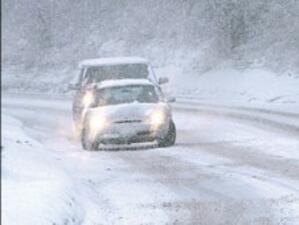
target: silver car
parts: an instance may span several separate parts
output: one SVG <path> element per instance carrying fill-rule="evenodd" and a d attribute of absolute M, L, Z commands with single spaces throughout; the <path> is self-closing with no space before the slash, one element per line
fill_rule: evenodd
<path fill-rule="evenodd" d="M 80 129 L 80 123 L 81 115 L 85 107 L 85 100 L 84 100 L 92 88 L 93 83 L 97 83 L 101 82 L 105 80 L 118 79 L 147 79 L 151 81 L 158 86 L 168 82 L 168 79 L 165 77 L 161 77 L 157 79 L 154 72 L 149 63 L 146 59 L 138 57 L 120 57 L 118 58 L 100 58 L 84 60 L 79 63 L 80 73 L 79 73 L 75 84 L 70 84 L 69 89 L 76 91 L 74 98 L 73 105 L 73 117 L 75 126 L 77 130 Z"/>
<path fill-rule="evenodd" d="M 89 105 L 84 111 L 82 115 L 82 119 L 81 140 L 83 148 L 87 150 L 94 150 L 100 148 L 106 148 L 106 146 L 112 146 L 117 147 L 121 145 L 129 146 L 138 143 L 151 143 L 163 147 L 174 145 L 176 137 L 176 128 L 172 118 L 171 106 L 167 103 L 175 99 L 166 99 L 160 89 L 153 83 L 146 79 L 120 79 L 118 80 L 110 80 L 104 81 L 96 85 L 93 92 L 88 99 Z"/>

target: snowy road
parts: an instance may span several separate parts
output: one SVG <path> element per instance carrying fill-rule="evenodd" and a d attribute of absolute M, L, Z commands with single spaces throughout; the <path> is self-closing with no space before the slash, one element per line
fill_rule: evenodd
<path fill-rule="evenodd" d="M 174 117 L 178 131 L 177 145 L 173 147 L 128 151 L 109 151 L 87 152 L 82 150 L 79 141 L 73 136 L 70 111 L 71 105 L 70 100 L 42 98 L 31 96 L 9 95 L 3 97 L 3 113 L 21 121 L 26 134 L 40 143 L 48 154 L 52 154 L 57 161 L 53 162 L 70 176 L 76 190 L 75 201 L 77 213 L 69 220 L 68 224 L 212 224 L 299 224 L 299 115 L 295 113 L 283 113 L 272 111 L 251 110 L 198 105 L 175 104 Z M 51 224 L 60 224 L 52 220 Z"/>

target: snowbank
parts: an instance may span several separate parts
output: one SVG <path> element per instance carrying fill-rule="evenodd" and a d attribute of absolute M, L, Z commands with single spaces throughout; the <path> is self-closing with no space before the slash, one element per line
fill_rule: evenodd
<path fill-rule="evenodd" d="M 203 103 L 231 105 L 248 106 L 254 106 L 284 108 L 288 108 L 290 107 L 299 110 L 299 77 L 292 75 L 279 75 L 265 70 L 257 69 L 250 69 L 242 71 L 231 69 L 211 71 L 201 75 L 179 76 L 180 72 L 178 68 L 171 67 L 169 68 L 165 68 L 157 71 L 159 75 L 165 74 L 170 76 L 170 83 L 165 86 L 166 91 L 171 94 L 176 96 L 180 101 L 189 100 L 194 100 Z"/>
<path fill-rule="evenodd" d="M 2 157 L 3 161 L 2 170 L 2 217 L 2 223 L 8 225 L 14 225 L 24 224 L 22 225 L 45 224 L 79 224 L 83 221 L 84 214 L 76 198 L 76 187 L 73 183 L 71 178 L 66 172 L 58 158 L 51 154 L 51 152 L 45 150 L 41 144 L 27 135 L 23 128 L 23 124 L 19 121 L 9 116 L 2 114 L 2 129 L 3 133 L 2 140 Z"/>
<path fill-rule="evenodd" d="M 200 74 L 192 73 L 192 68 L 188 71 L 182 67 L 174 65 L 155 68 L 156 77 L 169 77 L 170 82 L 162 86 L 165 92 L 176 97 L 180 101 L 195 101 L 203 103 L 216 104 L 259 107 L 266 108 L 285 109 L 292 108 L 292 111 L 299 111 L 299 75 L 290 73 L 280 75 L 263 69 L 257 69 L 253 68 L 244 70 L 230 69 L 216 69 Z M 20 71 L 11 71 L 8 73 L 4 72 L 2 88 L 9 92 L 45 93 L 50 94 L 65 94 L 69 95 L 72 93 L 67 88 L 69 83 L 75 78 L 76 71 L 66 70 L 57 71 L 54 73 L 60 76 L 53 76 L 54 72 L 48 71 L 36 71 L 31 74 L 25 74 L 18 76 L 15 74 L 20 74 Z"/>

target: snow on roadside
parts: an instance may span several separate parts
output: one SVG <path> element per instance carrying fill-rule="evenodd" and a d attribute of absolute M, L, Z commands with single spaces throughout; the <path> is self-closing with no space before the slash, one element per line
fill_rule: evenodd
<path fill-rule="evenodd" d="M 183 70 L 178 64 L 176 65 L 171 65 L 163 67 L 154 68 L 157 77 L 169 77 L 170 83 L 161 86 L 167 94 L 177 97 L 178 101 L 190 103 L 195 102 L 228 106 L 261 108 L 270 109 L 278 111 L 295 112 L 299 112 L 299 75 L 290 73 L 278 74 L 264 69 L 250 68 L 241 70 L 228 67 L 224 69 L 214 69 L 201 74 L 197 74 Z M 5 71 L 4 81 L 2 85 L 5 93 L 34 93 L 38 95 L 45 93 L 49 96 L 54 95 L 63 96 L 70 99 L 73 93 L 67 90 L 67 86 L 75 76 L 77 70 L 73 68 L 72 72 L 68 69 L 61 70 L 59 78 L 53 78 L 53 72 L 41 70 L 34 73 L 39 74 L 40 79 L 30 79 L 33 75 L 24 76 L 13 79 L 12 74 L 17 74 L 22 73 L 19 71 Z"/>
<path fill-rule="evenodd" d="M 76 189 L 71 178 L 64 169 L 59 161 L 49 152 L 44 150 L 42 145 L 37 141 L 31 138 L 24 132 L 21 122 L 7 115 L 2 114 L 2 129 L 3 133 L 2 140 L 2 157 L 3 161 L 2 170 L 2 202 L 3 206 L 2 210 L 2 223 L 8 225 L 52 224 L 81 224 L 84 218 L 84 212 L 76 198 Z"/>
<path fill-rule="evenodd" d="M 177 97 L 182 101 L 188 99 L 188 100 L 193 99 L 202 103 L 217 104 L 253 107 L 260 107 L 277 109 L 291 109 L 291 111 L 299 111 L 299 77 L 291 74 L 287 74 L 279 75 L 263 69 L 248 69 L 243 71 L 232 69 L 218 70 L 214 70 L 201 74 L 187 74 L 184 76 L 179 75 L 181 72 L 179 68 L 175 67 L 166 67 L 157 70 L 158 76 L 169 76 L 170 83 L 164 86 L 167 92 Z"/>

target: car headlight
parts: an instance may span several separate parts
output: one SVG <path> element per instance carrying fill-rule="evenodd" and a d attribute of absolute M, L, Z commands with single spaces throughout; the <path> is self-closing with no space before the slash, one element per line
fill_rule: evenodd
<path fill-rule="evenodd" d="M 148 121 L 148 122 L 154 130 L 158 128 L 163 124 L 165 123 L 166 116 L 164 112 L 162 111 L 154 111 L 154 112 L 150 114 Z"/>
<path fill-rule="evenodd" d="M 91 91 L 87 91 L 83 97 L 82 102 L 85 108 L 88 107 L 93 103 L 94 103 L 95 99 L 95 96 L 93 92 Z"/>
<path fill-rule="evenodd" d="M 91 116 L 89 120 L 90 136 L 94 139 L 98 133 L 102 131 L 102 130 L 108 126 L 109 126 L 109 122 L 108 122 L 107 118 L 106 118 L 102 115 L 93 115 L 95 116 Z"/>

